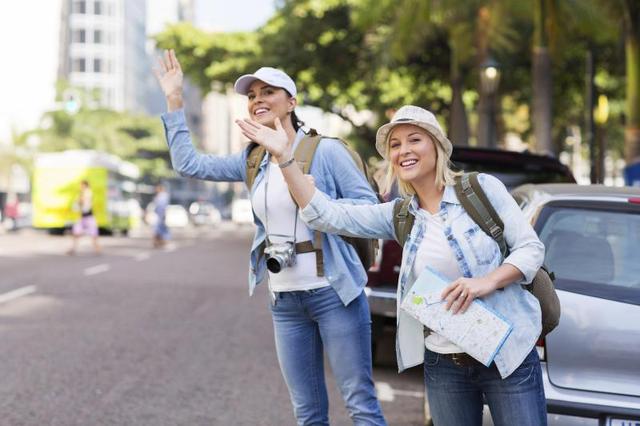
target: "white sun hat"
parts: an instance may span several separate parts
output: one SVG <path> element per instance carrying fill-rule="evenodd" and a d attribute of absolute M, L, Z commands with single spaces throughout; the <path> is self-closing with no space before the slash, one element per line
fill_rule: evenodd
<path fill-rule="evenodd" d="M 255 72 L 256 73 L 243 75 L 237 79 L 234 85 L 235 92 L 246 96 L 252 83 L 257 80 L 262 81 L 272 86 L 285 89 L 292 96 L 296 96 L 297 94 L 295 83 L 286 73 L 278 69 L 269 67 L 262 67 Z"/>
<path fill-rule="evenodd" d="M 434 114 L 427 110 L 414 105 L 405 105 L 396 112 L 390 122 L 380 127 L 377 132 L 376 137 L 376 148 L 382 157 L 387 159 L 387 147 L 389 135 L 395 126 L 402 124 L 410 124 L 421 128 L 427 131 L 442 147 L 449 158 L 453 149 L 452 143 L 446 136 Z"/>

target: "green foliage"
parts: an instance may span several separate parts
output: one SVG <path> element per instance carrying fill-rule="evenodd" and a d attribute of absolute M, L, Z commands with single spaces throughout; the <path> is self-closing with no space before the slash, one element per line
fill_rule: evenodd
<path fill-rule="evenodd" d="M 461 76 L 463 98 L 472 122 L 478 121 L 475 114 L 478 98 L 478 64 L 490 53 L 499 61 L 502 71 L 499 94 L 504 97 L 504 130 L 515 131 L 527 139 L 531 132 L 531 57 L 534 38 L 533 1 L 545 4 L 547 40 L 553 57 L 553 133 L 558 143 L 562 143 L 568 126 L 582 125 L 584 117 L 584 60 L 587 48 L 592 47 L 597 51 L 597 68 L 607 70 L 598 80 L 598 90 L 608 95 L 612 106 L 610 122 L 620 127 L 622 112 L 614 108 L 624 96 L 624 63 L 620 35 L 620 23 L 626 1 L 596 0 L 280 0 L 275 15 L 263 26 L 253 33 L 204 33 L 185 23 L 170 27 L 155 37 L 160 47 L 176 49 L 186 75 L 204 91 L 219 90 L 233 83 L 239 75 L 255 71 L 260 65 L 284 68 L 296 81 L 299 91 L 299 101 L 337 114 L 354 123 L 353 141 L 365 156 L 373 155 L 372 142 L 377 126 L 387 119 L 389 112 L 407 102 L 431 108 L 444 121 L 449 118 L 452 77 Z M 373 110 L 375 119 L 362 123 L 354 120 L 354 111 Z M 67 123 L 61 119 L 58 124 L 62 129 Z M 614 139 L 618 132 L 611 130 Z"/>
<path fill-rule="evenodd" d="M 64 111 L 57 110 L 45 114 L 40 128 L 32 130 L 28 133 L 38 138 L 40 142 L 38 149 L 42 152 L 52 152 L 73 149 L 88 149 L 101 151 L 112 154 L 137 165 L 140 169 L 143 177 L 152 181 L 172 174 L 169 162 L 164 134 L 162 126 L 157 118 L 103 109 L 92 109 L 82 108 L 75 114 L 70 114 Z"/>

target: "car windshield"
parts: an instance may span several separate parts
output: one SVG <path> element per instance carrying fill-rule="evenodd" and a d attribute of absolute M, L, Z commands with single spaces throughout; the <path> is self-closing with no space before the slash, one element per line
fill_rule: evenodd
<path fill-rule="evenodd" d="M 640 289 L 640 251 L 637 246 L 640 239 L 640 215 L 622 211 L 614 211 L 592 210 L 583 208 L 549 207 L 548 216 L 539 232 L 540 238 L 546 247 L 546 263 L 555 274 L 557 278 L 606 285 Z"/>

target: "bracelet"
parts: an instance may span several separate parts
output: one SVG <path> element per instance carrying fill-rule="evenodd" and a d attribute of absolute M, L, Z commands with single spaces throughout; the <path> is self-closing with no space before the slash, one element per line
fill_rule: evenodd
<path fill-rule="evenodd" d="M 282 163 L 279 163 L 278 166 L 282 169 L 287 167 L 292 164 L 295 160 L 294 156 L 293 158 L 292 156 L 290 159 Z"/>

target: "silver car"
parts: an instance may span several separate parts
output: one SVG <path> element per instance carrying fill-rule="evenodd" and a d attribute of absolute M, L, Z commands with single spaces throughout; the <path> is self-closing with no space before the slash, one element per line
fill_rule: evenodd
<path fill-rule="evenodd" d="M 545 185 L 522 185 L 511 192 L 531 221 L 546 248 L 545 262 L 556 277 L 555 283 L 561 303 L 562 313 L 560 324 L 537 348 L 543 359 L 543 378 L 549 413 L 592 418 L 595 424 L 611 426 L 640 426 L 640 188 L 615 188 L 596 185 L 549 184 Z"/>

